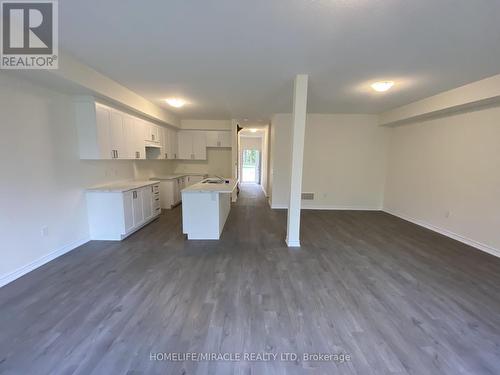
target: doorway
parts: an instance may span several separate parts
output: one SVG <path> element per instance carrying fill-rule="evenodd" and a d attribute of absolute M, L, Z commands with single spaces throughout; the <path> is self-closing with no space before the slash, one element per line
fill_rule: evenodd
<path fill-rule="evenodd" d="M 242 183 L 253 183 L 260 184 L 260 166 L 261 160 L 260 151 L 256 149 L 242 149 Z"/>

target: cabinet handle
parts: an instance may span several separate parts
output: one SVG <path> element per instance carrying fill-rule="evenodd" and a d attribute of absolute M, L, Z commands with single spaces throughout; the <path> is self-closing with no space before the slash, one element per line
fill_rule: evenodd
<path fill-rule="evenodd" d="M 153 133 L 152 135 L 152 141 L 156 140 L 155 139 L 155 135 Z"/>
<path fill-rule="evenodd" d="M 140 158 L 140 152 L 136 151 L 136 158 Z"/>
<path fill-rule="evenodd" d="M 217 146 L 220 147 L 221 143 L 220 141 L 217 141 Z"/>
<path fill-rule="evenodd" d="M 168 155 L 169 154 L 165 153 L 165 159 L 168 159 Z"/>
<path fill-rule="evenodd" d="M 137 197 L 137 192 L 135 191 L 133 191 L 133 199 L 136 199 Z"/>
<path fill-rule="evenodd" d="M 119 158 L 118 150 L 116 150 L 116 158 Z"/>

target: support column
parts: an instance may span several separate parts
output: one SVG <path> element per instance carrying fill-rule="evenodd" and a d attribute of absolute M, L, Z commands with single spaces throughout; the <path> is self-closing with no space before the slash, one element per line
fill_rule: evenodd
<path fill-rule="evenodd" d="M 291 165 L 290 194 L 287 223 L 287 233 L 286 242 L 289 247 L 300 247 L 300 223 L 303 161 L 305 130 L 307 107 L 308 75 L 301 74 L 296 76 L 294 84 L 292 131 L 292 146 Z"/>

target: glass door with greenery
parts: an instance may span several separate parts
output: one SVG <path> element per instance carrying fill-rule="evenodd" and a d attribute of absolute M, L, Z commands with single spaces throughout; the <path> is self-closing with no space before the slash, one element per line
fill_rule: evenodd
<path fill-rule="evenodd" d="M 260 165 L 260 154 L 259 150 L 251 149 L 244 149 L 242 153 L 242 182 L 255 183 L 259 183 L 260 177 L 259 169 Z"/>

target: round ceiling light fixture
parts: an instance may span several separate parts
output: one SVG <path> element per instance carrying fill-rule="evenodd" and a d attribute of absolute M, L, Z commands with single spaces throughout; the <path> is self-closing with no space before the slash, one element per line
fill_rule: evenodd
<path fill-rule="evenodd" d="M 170 98 L 165 100 L 167 104 L 175 108 L 179 108 L 183 107 L 183 106 L 188 103 L 183 99 L 179 98 Z"/>
<path fill-rule="evenodd" d="M 394 82 L 392 81 L 378 81 L 380 82 L 376 82 L 371 85 L 372 89 L 378 92 L 385 92 L 389 90 L 394 86 Z"/>

